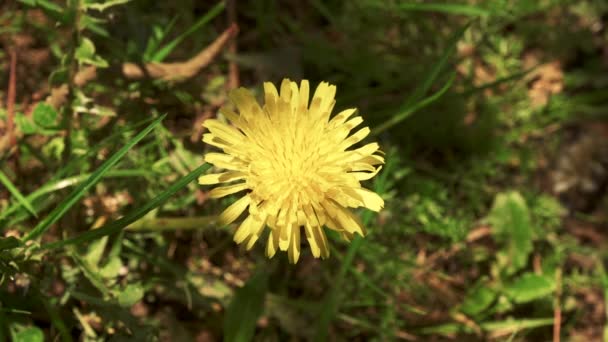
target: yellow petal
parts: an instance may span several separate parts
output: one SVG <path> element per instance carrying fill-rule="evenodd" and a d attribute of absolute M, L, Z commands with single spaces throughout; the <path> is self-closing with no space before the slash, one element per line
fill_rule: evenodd
<path fill-rule="evenodd" d="M 263 220 L 255 219 L 252 223 L 250 229 L 251 234 L 248 241 L 247 242 L 247 250 L 250 250 L 254 245 L 261 235 L 265 227 L 265 220 Z"/>
<path fill-rule="evenodd" d="M 328 125 L 328 128 L 331 129 L 337 127 L 345 122 L 351 116 L 356 112 L 356 108 L 351 108 L 342 111 L 335 116 L 331 119 Z"/>
<path fill-rule="evenodd" d="M 243 141 L 244 137 L 241 132 L 234 128 L 216 119 L 208 119 L 204 121 L 203 126 L 208 128 L 211 133 L 232 145 L 235 145 Z"/>
<path fill-rule="evenodd" d="M 231 122 L 236 126 L 239 127 L 239 126 L 242 122 L 242 117 L 235 112 L 225 107 L 221 107 L 218 112 L 223 115 Z"/>
<path fill-rule="evenodd" d="M 339 150 L 342 151 L 346 150 L 348 148 L 364 139 L 370 132 L 370 131 L 369 127 L 364 127 L 343 141 L 340 145 Z"/>
<path fill-rule="evenodd" d="M 289 225 L 279 227 L 280 231 L 279 242 L 279 246 L 280 250 L 285 251 L 289 248 L 290 243 L 292 236 L 292 232 L 293 228 L 291 224 L 287 224 Z"/>
<path fill-rule="evenodd" d="M 381 210 L 384 206 L 384 201 L 379 195 L 374 192 L 364 188 L 357 188 L 353 189 L 361 196 L 363 202 L 363 206 L 369 209 L 377 212 Z"/>
<path fill-rule="evenodd" d="M 219 198 L 232 194 L 248 189 L 249 187 L 247 183 L 238 183 L 240 184 L 236 184 L 220 187 L 219 187 L 212 189 L 209 193 L 209 197 L 212 198 Z"/>
<path fill-rule="evenodd" d="M 346 231 L 341 231 L 340 234 L 343 239 L 348 242 L 352 241 L 354 237 L 354 234 L 350 233 Z"/>
<path fill-rule="evenodd" d="M 332 203 L 332 201 L 330 200 L 323 203 L 328 213 L 335 221 L 340 229 L 350 233 L 356 233 L 362 236 L 366 235 L 365 234 L 365 230 L 358 217 L 346 209 L 337 204 Z"/>
<path fill-rule="evenodd" d="M 354 190 L 349 187 L 345 187 L 341 189 L 336 188 L 332 189 L 326 193 L 327 196 L 335 201 L 340 205 L 344 207 L 359 207 L 363 205 L 363 202 L 360 196 Z"/>
<path fill-rule="evenodd" d="M 268 238 L 266 249 L 266 253 L 267 257 L 272 258 L 275 254 L 278 248 L 279 240 L 279 234 L 278 229 L 271 229 L 271 231 Z"/>
<path fill-rule="evenodd" d="M 286 78 L 282 80 L 280 87 L 280 99 L 285 102 L 289 103 L 291 102 L 292 94 L 292 89 L 291 84 L 292 82 L 288 79 Z"/>
<path fill-rule="evenodd" d="M 324 232 L 322 228 L 318 226 L 312 226 L 308 223 L 305 227 L 306 236 L 312 251 L 314 257 L 319 258 L 327 258 L 329 255 L 329 250 L 327 240 Z"/>
<path fill-rule="evenodd" d="M 203 134 L 203 139 L 201 140 L 207 144 L 223 149 L 225 149 L 231 147 L 231 145 L 226 141 L 216 136 L 215 134 L 211 133 L 205 133 L 207 134 Z"/>
<path fill-rule="evenodd" d="M 223 226 L 227 225 L 233 222 L 240 216 L 250 203 L 250 196 L 244 196 L 235 202 L 226 209 L 221 213 L 218 219 L 218 223 Z"/>
<path fill-rule="evenodd" d="M 368 180 L 372 178 L 378 174 L 378 173 L 382 168 L 382 166 L 381 166 L 377 168 L 372 172 L 351 172 L 350 174 L 354 176 L 358 181 Z"/>
<path fill-rule="evenodd" d="M 291 242 L 288 251 L 288 256 L 290 263 L 294 264 L 298 261 L 300 254 L 300 250 L 301 244 L 300 240 L 301 236 L 300 227 L 293 227 L 292 232 Z"/>
<path fill-rule="evenodd" d="M 273 84 L 269 82 L 265 82 L 263 86 L 264 88 L 264 94 L 265 98 L 264 107 L 268 112 L 270 118 L 273 119 L 278 115 L 277 110 L 279 96 L 278 92 L 276 88 Z"/>
<path fill-rule="evenodd" d="M 255 119 L 255 113 L 261 112 L 259 105 L 252 93 L 247 89 L 243 88 L 239 88 L 230 92 L 229 95 L 230 100 L 235 104 L 239 111 L 240 115 L 246 119 L 249 122 Z"/>
<path fill-rule="evenodd" d="M 245 178 L 246 174 L 244 172 L 236 171 L 229 171 L 225 172 L 216 174 L 209 174 L 199 177 L 198 181 L 200 185 L 208 185 L 233 181 L 238 180 Z"/>
<path fill-rule="evenodd" d="M 239 244 L 241 243 L 248 237 L 252 234 L 251 229 L 253 221 L 254 223 L 254 218 L 250 215 L 244 220 L 236 231 L 233 238 L 236 243 Z"/>
<path fill-rule="evenodd" d="M 243 169 L 245 165 L 242 161 L 235 157 L 227 154 L 210 152 L 205 155 L 204 160 L 209 163 L 214 165 L 217 167 L 223 168 L 231 170 L 239 170 Z"/>
<path fill-rule="evenodd" d="M 299 97 L 300 103 L 300 107 L 307 108 L 309 99 L 309 82 L 306 80 L 302 80 L 300 84 L 300 90 L 299 88 L 300 93 Z"/>

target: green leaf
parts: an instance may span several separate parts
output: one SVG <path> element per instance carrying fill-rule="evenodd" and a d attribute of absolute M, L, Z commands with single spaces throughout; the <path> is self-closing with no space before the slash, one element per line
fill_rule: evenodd
<path fill-rule="evenodd" d="M 264 272 L 258 272 L 251 277 L 243 287 L 237 290 L 227 310 L 224 321 L 224 341 L 232 342 L 251 341 L 253 338 L 257 321 L 263 310 L 268 283 L 268 275 Z"/>
<path fill-rule="evenodd" d="M 143 288 L 140 284 L 130 284 L 118 294 L 117 300 L 120 306 L 125 307 L 130 307 L 139 301 L 143 298 L 145 292 Z"/>
<path fill-rule="evenodd" d="M 470 289 L 461 306 L 460 311 L 470 316 L 474 316 L 479 314 L 485 310 L 496 300 L 497 294 L 493 289 L 489 288 L 485 282 L 480 282 L 475 286 Z"/>
<path fill-rule="evenodd" d="M 30 326 L 32 327 L 27 327 L 17 332 L 12 332 L 12 340 L 15 342 L 44 342 L 44 334 L 42 330 L 34 326 Z"/>
<path fill-rule="evenodd" d="M 123 265 L 122 260 L 118 257 L 113 257 L 109 259 L 109 260 L 99 271 L 101 276 L 106 279 L 112 279 L 116 278 L 119 274 L 120 270 Z"/>
<path fill-rule="evenodd" d="M 36 212 L 31 204 L 21 193 L 14 185 L 6 175 L 0 170 L 0 183 L 4 185 L 11 194 L 16 198 L 18 202 L 26 208 L 32 214 L 37 217 Z"/>
<path fill-rule="evenodd" d="M 506 294 L 516 303 L 525 303 L 551 295 L 556 290 L 556 284 L 553 278 L 545 275 L 539 275 L 532 273 L 525 273 L 504 289 Z"/>
<path fill-rule="evenodd" d="M 103 68 L 108 67 L 109 63 L 99 56 L 95 54 L 95 47 L 92 41 L 88 38 L 84 37 L 76 50 L 75 55 L 76 59 L 82 64 L 89 64 L 98 67 Z"/>
<path fill-rule="evenodd" d="M 531 228 L 529 210 L 523 197 L 517 192 L 499 193 L 495 198 L 494 204 L 488 217 L 488 221 L 492 225 L 494 238 L 503 244 L 504 248 L 501 252 L 506 259 L 503 265 L 507 274 L 512 274 L 527 265 L 528 255 L 532 252 L 533 246 L 532 242 L 533 232 Z"/>
<path fill-rule="evenodd" d="M 116 153 L 102 164 L 87 180 L 80 185 L 61 202 L 49 215 L 39 222 L 37 226 L 24 237 L 24 242 L 38 237 L 51 227 L 50 226 L 56 222 L 81 198 L 86 194 L 87 190 L 97 183 L 103 176 L 112 167 L 136 144 L 141 140 L 159 124 L 163 120 L 166 115 L 163 115 L 154 121 L 147 127 L 131 140 Z"/>
<path fill-rule="evenodd" d="M 46 128 L 50 128 L 55 126 L 58 114 L 54 108 L 50 105 L 41 101 L 33 110 L 33 118 L 35 123 L 40 126 Z"/>
<path fill-rule="evenodd" d="M 190 35 L 197 31 L 214 18 L 222 12 L 225 6 L 225 1 L 220 1 L 186 31 L 177 37 L 167 44 L 154 54 L 153 54 L 150 61 L 158 62 L 163 61 L 173 50 L 179 44 Z"/>
<path fill-rule="evenodd" d="M 107 236 L 98 240 L 92 242 L 88 247 L 87 253 L 84 258 L 91 266 L 97 268 L 102 257 L 107 243 Z"/>
<path fill-rule="evenodd" d="M 42 245 L 40 249 L 45 250 L 61 248 L 73 244 L 80 244 L 94 240 L 120 231 L 129 225 L 142 217 L 152 210 L 163 204 L 167 200 L 177 192 L 185 187 L 191 182 L 199 177 L 203 173 L 212 167 L 210 164 L 203 164 L 183 178 L 174 184 L 168 189 L 153 199 L 143 206 L 132 211 L 120 219 L 94 230 L 88 231 L 73 238 Z"/>
<path fill-rule="evenodd" d="M 21 113 L 17 113 L 15 116 L 15 123 L 18 129 L 24 134 L 34 134 L 37 132 L 37 128 L 30 118 Z"/>

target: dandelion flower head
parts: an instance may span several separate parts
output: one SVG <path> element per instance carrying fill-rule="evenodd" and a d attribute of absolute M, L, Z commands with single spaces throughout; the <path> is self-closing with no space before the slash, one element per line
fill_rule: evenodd
<path fill-rule="evenodd" d="M 266 227 L 270 228 L 265 252 L 269 258 L 274 256 L 277 250 L 287 251 L 290 263 L 296 263 L 300 255 L 302 229 L 315 257 L 328 258 L 329 249 L 324 227 L 337 231 L 344 238 L 349 241 L 357 234 L 365 236 L 365 229 L 358 217 L 349 208 L 364 207 L 377 212 L 384 206 L 383 199 L 374 192 L 362 187 L 360 182 L 372 178 L 379 172 L 384 159 L 377 143 L 370 143 L 357 148 L 352 147 L 371 133 L 367 126 L 350 133 L 364 121 L 360 116 L 355 116 L 356 109 L 347 109 L 330 118 L 335 102 L 336 87 L 325 82 L 319 83 L 309 103 L 309 83 L 305 79 L 299 84 L 284 78 L 278 91 L 272 83 L 264 83 L 264 103 L 261 107 L 251 92 L 243 88 L 230 91 L 229 98 L 239 112 L 222 107 L 219 112 L 232 124 L 209 118 L 203 124 L 210 132 L 203 135 L 203 141 L 220 149 L 223 153 L 210 152 L 205 155 L 205 161 L 227 171 L 203 176 L 198 180 L 201 185 L 228 183 L 210 190 L 210 198 L 218 198 L 241 192 L 246 193 L 228 207 L 219 217 L 220 224 L 226 225 L 233 222 L 247 210 L 247 215 L 235 232 L 234 240 L 250 249 L 263 234 Z"/>

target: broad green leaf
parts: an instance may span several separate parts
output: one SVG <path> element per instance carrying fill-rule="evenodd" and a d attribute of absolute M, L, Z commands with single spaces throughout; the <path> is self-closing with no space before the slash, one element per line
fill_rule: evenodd
<path fill-rule="evenodd" d="M 257 321 L 263 310 L 268 283 L 268 276 L 265 272 L 259 271 L 251 277 L 242 288 L 236 290 L 235 294 L 230 304 L 227 309 L 224 320 L 224 341 L 232 342 L 251 341 L 253 338 Z"/>
<path fill-rule="evenodd" d="M 30 326 L 32 327 L 27 327 L 17 332 L 12 332 L 12 340 L 15 342 L 44 342 L 44 335 L 43 331 L 39 328 L 35 326 Z"/>
<path fill-rule="evenodd" d="M 109 65 L 107 61 L 106 61 L 98 55 L 95 54 L 95 47 L 93 42 L 89 38 L 84 37 L 76 50 L 75 56 L 78 61 L 82 64 L 87 64 L 102 68 L 108 67 Z"/>
<path fill-rule="evenodd" d="M 35 123 L 39 126 L 46 128 L 50 128 L 56 126 L 57 117 L 58 115 L 55 109 L 50 105 L 41 101 L 33 110 L 33 118 Z"/>
<path fill-rule="evenodd" d="M 151 131 L 164 119 L 165 114 L 154 121 L 107 160 L 84 182 L 71 193 L 33 229 L 22 239 L 26 241 L 37 238 L 47 230 L 50 226 L 56 222 L 75 204 L 85 195 L 89 188 L 96 184 L 110 168 L 114 166 L 130 149 L 147 135 Z"/>
<path fill-rule="evenodd" d="M 143 288 L 140 284 L 129 284 L 118 294 L 117 299 L 120 306 L 125 307 L 130 307 L 139 301 L 143 298 L 145 292 Z"/>
<path fill-rule="evenodd" d="M 34 134 L 37 132 L 37 128 L 30 118 L 21 113 L 17 113 L 15 116 L 15 123 L 18 129 L 24 134 Z"/>
<path fill-rule="evenodd" d="M 532 242 L 533 232 L 531 228 L 529 211 L 524 198 L 517 192 L 499 193 L 495 198 L 493 206 L 487 220 L 492 226 L 494 238 L 504 246 L 498 260 L 503 256 L 506 258 L 504 266 L 507 274 L 512 274 L 526 266 L 529 254 L 532 252 L 533 246 Z"/>
<path fill-rule="evenodd" d="M 100 268 L 99 272 L 102 277 L 106 279 L 112 279 L 116 278 L 119 274 L 120 270 L 123 265 L 122 260 L 118 257 L 113 257 L 109 259 L 109 260 L 105 265 Z"/>
<path fill-rule="evenodd" d="M 103 255 L 107 242 L 107 237 L 104 237 L 89 244 L 87 253 L 84 258 L 89 264 L 97 269 Z"/>
<path fill-rule="evenodd" d="M 93 58 L 95 54 L 95 47 L 93 42 L 89 39 L 85 37 L 86 38 L 82 38 L 82 40 L 75 53 L 75 56 L 77 60 L 82 61 L 89 60 Z"/>
<path fill-rule="evenodd" d="M 470 289 L 461 306 L 461 311 L 469 316 L 475 316 L 479 314 L 485 310 L 496 300 L 497 294 L 493 289 L 489 288 L 485 282 L 480 282 L 475 286 Z"/>
<path fill-rule="evenodd" d="M 539 275 L 532 273 L 526 273 L 504 288 L 506 294 L 516 303 L 525 303 L 551 295 L 556 290 L 556 284 L 554 278 L 544 275 Z"/>
<path fill-rule="evenodd" d="M 95 288 L 97 288 L 104 297 L 109 295 L 110 291 L 104 282 L 97 269 L 94 265 L 92 265 L 75 252 L 70 252 L 71 256 L 74 261 L 83 274 L 90 282 Z"/>
<path fill-rule="evenodd" d="M 10 180 L 0 169 L 0 183 L 14 196 L 16 200 L 28 210 L 32 214 L 37 217 L 37 214 L 30 202 L 26 199 Z"/>

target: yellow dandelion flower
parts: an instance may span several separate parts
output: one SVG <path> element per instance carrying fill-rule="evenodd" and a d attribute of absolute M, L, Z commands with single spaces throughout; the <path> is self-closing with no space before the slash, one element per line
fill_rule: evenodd
<path fill-rule="evenodd" d="M 323 226 L 335 230 L 350 242 L 354 234 L 365 235 L 365 230 L 359 218 L 347 208 L 365 207 L 377 212 L 385 205 L 381 197 L 360 185 L 360 181 L 370 179 L 379 172 L 384 159 L 377 143 L 371 143 L 355 149 L 348 150 L 367 136 L 370 131 L 366 126 L 349 135 L 352 130 L 364 121 L 360 116 L 354 116 L 356 109 L 344 110 L 330 119 L 330 115 L 335 103 L 336 87 L 325 82 L 319 84 L 309 105 L 309 83 L 304 79 L 299 86 L 285 78 L 278 92 L 272 83 L 264 83 L 265 100 L 262 108 L 247 89 L 241 88 L 231 91 L 229 97 L 238 110 L 238 114 L 224 106 L 220 111 L 233 125 L 227 124 L 215 119 L 206 120 L 203 125 L 210 131 L 203 136 L 203 141 L 221 149 L 225 153 L 206 153 L 205 161 L 227 171 L 221 173 L 204 175 L 199 180 L 199 184 L 235 183 L 214 188 L 209 193 L 210 198 L 218 198 L 246 190 L 245 195 L 228 207 L 218 218 L 221 225 L 233 223 L 248 207 L 248 215 L 235 232 L 234 239 L 238 244 L 245 243 L 249 250 L 262 234 L 266 226 L 270 231 L 266 248 L 267 257 L 272 257 L 278 249 L 288 252 L 290 263 L 296 263 L 300 254 L 300 241 L 302 228 L 315 257 L 328 258 L 329 249 Z"/>

